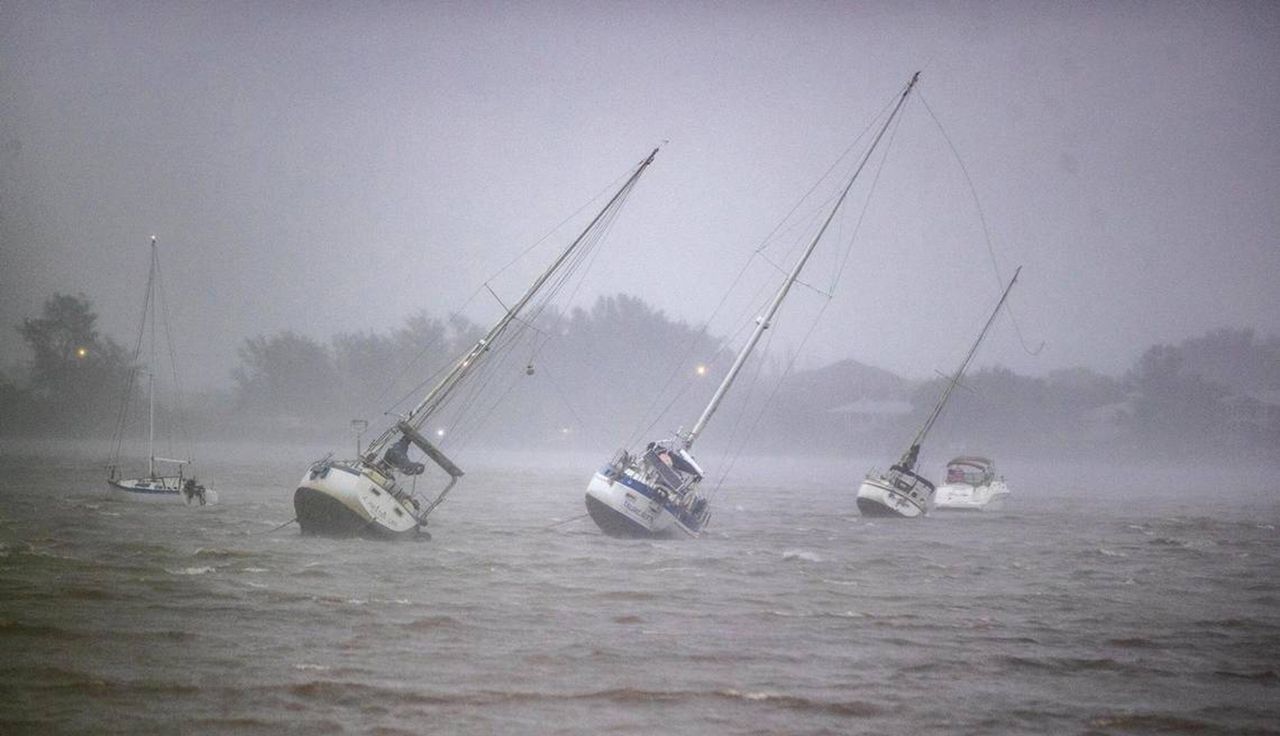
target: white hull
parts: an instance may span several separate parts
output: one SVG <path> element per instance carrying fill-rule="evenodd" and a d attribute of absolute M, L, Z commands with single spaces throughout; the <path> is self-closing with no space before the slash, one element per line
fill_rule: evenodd
<path fill-rule="evenodd" d="M 112 479 L 107 481 L 112 490 L 121 497 L 149 502 L 171 503 L 175 500 L 185 501 L 188 505 L 207 505 L 216 502 L 217 494 L 210 490 L 202 489 L 202 495 L 189 496 L 180 490 L 186 479 L 179 476 L 126 479 Z"/>
<path fill-rule="evenodd" d="M 934 506 L 935 510 L 960 511 L 974 511 L 997 510 L 1003 507 L 1005 501 L 1010 494 L 1007 484 L 1000 479 L 989 484 L 974 486 L 964 483 L 949 483 L 938 487 L 935 496 Z"/>
<path fill-rule="evenodd" d="M 624 537 L 663 537 L 672 535 L 675 519 L 659 502 L 620 482 L 613 481 L 598 472 L 593 475 L 586 493 L 587 509 L 592 518 L 603 531 L 611 536 Z"/>
<path fill-rule="evenodd" d="M 861 484 L 855 501 L 862 516 L 883 517 L 916 518 L 922 516 L 928 511 L 933 489 L 925 484 L 917 484 L 909 489 L 900 488 L 893 481 L 893 474 L 881 475 L 873 473 L 867 476 Z"/>
<path fill-rule="evenodd" d="M 612 479 L 602 471 L 594 474 L 586 491 L 586 504 L 588 512 L 599 528 L 611 537 L 656 538 L 673 536 L 678 530 L 690 536 L 698 537 L 709 518 L 704 515 L 700 524 L 689 518 L 682 520 L 671 505 L 663 502 L 651 488 L 630 474 L 625 474 L 619 479 Z"/>
<path fill-rule="evenodd" d="M 390 538 L 411 537 L 420 533 L 416 504 L 397 489 L 394 481 L 360 463 L 323 462 L 315 464 L 301 480 L 294 496 L 295 513 L 303 534 L 344 537 Z"/>

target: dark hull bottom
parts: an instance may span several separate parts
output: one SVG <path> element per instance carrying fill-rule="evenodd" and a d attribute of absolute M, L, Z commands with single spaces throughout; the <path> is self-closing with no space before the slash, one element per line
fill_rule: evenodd
<path fill-rule="evenodd" d="M 912 518 L 907 517 L 895 510 L 873 500 L 862 498 L 857 498 L 856 502 L 860 515 L 866 517 L 889 518 Z"/>
<path fill-rule="evenodd" d="M 394 532 L 378 524 L 370 522 L 360 517 L 339 501 L 326 494 L 310 488 L 300 487 L 295 491 L 294 504 L 296 517 L 303 534 L 342 538 L 355 537 L 380 540 L 403 539 L 430 540 L 430 534 L 418 528 L 405 532 Z"/>
<path fill-rule="evenodd" d="M 601 530 L 608 536 L 618 538 L 642 538 L 646 539 L 663 538 L 671 538 L 674 534 L 669 530 L 655 533 L 618 512 L 590 495 L 586 495 L 586 504 L 589 515 Z"/>

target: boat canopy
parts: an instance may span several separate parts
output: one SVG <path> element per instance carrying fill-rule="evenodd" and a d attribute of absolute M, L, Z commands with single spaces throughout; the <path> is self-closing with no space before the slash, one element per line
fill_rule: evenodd
<path fill-rule="evenodd" d="M 955 465 L 965 465 L 980 468 L 992 467 L 995 463 L 989 458 L 978 456 L 958 456 L 949 461 L 948 467 Z"/>
<path fill-rule="evenodd" d="M 963 483 L 973 485 L 981 485 L 990 481 L 994 476 L 994 462 L 988 458 L 977 456 L 961 456 L 953 459 L 947 464 L 946 483 Z"/>

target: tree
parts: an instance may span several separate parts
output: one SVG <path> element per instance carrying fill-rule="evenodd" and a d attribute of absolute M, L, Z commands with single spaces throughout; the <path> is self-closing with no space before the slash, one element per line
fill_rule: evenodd
<path fill-rule="evenodd" d="M 332 414 L 331 402 L 338 396 L 338 380 L 329 351 L 315 340 L 286 330 L 270 337 L 260 335 L 246 340 L 238 351 L 242 365 L 232 374 L 237 384 L 236 395 L 241 406 L 258 413 L 298 417 Z"/>
<path fill-rule="evenodd" d="M 46 424 L 74 433 L 93 428 L 108 420 L 131 376 L 131 367 L 123 349 L 110 338 L 99 335 L 96 326 L 97 316 L 90 301 L 82 295 L 73 296 L 56 293 L 44 303 L 42 317 L 25 319 L 18 330 L 33 353 L 30 369 L 31 391 L 47 416 Z"/>

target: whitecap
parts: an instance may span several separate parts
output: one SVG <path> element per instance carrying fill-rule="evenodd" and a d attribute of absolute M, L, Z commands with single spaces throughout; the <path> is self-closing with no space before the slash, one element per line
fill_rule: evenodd
<path fill-rule="evenodd" d="M 796 549 L 783 550 L 782 557 L 783 560 L 797 559 L 812 562 L 819 562 L 823 560 L 819 555 L 811 551 Z"/>
<path fill-rule="evenodd" d="M 333 668 L 329 666 L 316 664 L 303 663 L 293 664 L 294 669 L 305 671 L 329 671 Z"/>
<path fill-rule="evenodd" d="M 1098 552 L 1104 556 L 1113 557 L 1118 557 L 1123 558 L 1128 556 L 1121 552 L 1119 552 L 1099 547 Z"/>
<path fill-rule="evenodd" d="M 166 572 L 175 575 L 199 575 L 214 571 L 214 567 L 187 567 L 189 568 L 173 569 L 166 568 Z"/>

